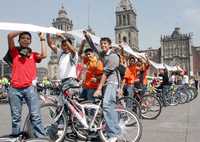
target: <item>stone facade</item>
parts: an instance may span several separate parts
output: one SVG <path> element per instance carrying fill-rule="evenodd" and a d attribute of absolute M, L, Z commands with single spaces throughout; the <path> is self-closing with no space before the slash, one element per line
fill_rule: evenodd
<path fill-rule="evenodd" d="M 41 81 L 43 78 L 48 76 L 48 70 L 47 69 L 43 67 L 39 67 L 38 69 L 37 67 L 37 77 L 38 81 Z"/>
<path fill-rule="evenodd" d="M 0 60 L 0 74 L 1 76 L 5 76 L 10 78 L 11 76 L 11 69 L 9 65 L 2 60 Z"/>
<path fill-rule="evenodd" d="M 136 22 L 136 18 L 137 16 L 136 12 L 133 7 L 130 1 L 131 0 L 121 0 L 118 7 L 116 9 L 116 13 L 115 11 L 116 17 L 115 35 L 116 44 L 117 43 L 124 42 L 128 43 L 133 50 L 137 50 L 139 49 L 138 36 L 138 32 L 139 32 L 137 28 Z"/>
<path fill-rule="evenodd" d="M 198 47 L 192 47 L 193 59 L 193 72 L 195 77 L 198 77 L 199 81 L 200 79 L 200 62 L 199 64 L 200 60 L 200 46 Z"/>
<path fill-rule="evenodd" d="M 156 49 L 154 49 L 151 47 L 146 50 L 142 50 L 139 52 L 145 53 L 146 53 L 146 54 L 149 58 L 151 60 L 157 63 L 160 63 L 161 61 L 161 49 L 160 48 Z M 152 75 L 154 72 L 158 72 L 157 71 L 154 67 L 150 66 L 149 73 L 150 74 Z"/>
<path fill-rule="evenodd" d="M 172 34 L 173 35 L 169 35 L 161 36 L 161 48 L 157 49 L 154 49 L 150 48 L 146 50 L 142 50 L 141 52 L 145 52 L 152 61 L 159 63 L 165 63 L 169 65 L 175 65 L 177 64 L 189 73 L 189 75 L 194 75 L 194 76 L 199 78 L 200 80 L 200 63 L 199 65 L 200 57 L 200 46 L 198 47 L 193 46 L 191 40 L 192 42 L 192 34 L 183 34 L 180 32 L 180 28 L 175 28 L 175 29 Z M 156 70 L 151 68 L 149 73 L 151 74 Z"/>
<path fill-rule="evenodd" d="M 190 34 L 183 34 L 181 33 L 180 28 L 175 28 L 175 29 L 171 35 L 167 35 L 161 36 L 160 43 L 161 41 L 161 63 L 165 63 L 172 66 L 177 64 L 182 68 L 192 75 L 193 75 L 193 66 L 192 47 L 192 41 L 191 43 L 192 35 Z"/>

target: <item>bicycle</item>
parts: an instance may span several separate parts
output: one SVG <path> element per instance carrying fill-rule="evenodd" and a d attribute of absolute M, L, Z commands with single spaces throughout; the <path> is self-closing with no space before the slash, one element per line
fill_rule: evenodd
<path fill-rule="evenodd" d="M 0 90 L 0 103 L 8 103 L 8 97 L 9 85 L 8 84 L 2 85 L 1 83 L 0 87 L 1 85 Z"/>
<path fill-rule="evenodd" d="M 141 116 L 145 119 L 156 119 L 161 113 L 162 108 L 160 100 L 155 96 L 151 94 L 151 93 L 147 91 L 142 95 L 143 91 L 143 89 L 135 89 L 134 97 L 138 100 L 139 100 L 139 102 L 141 106 Z"/>
<path fill-rule="evenodd" d="M 120 100 L 121 102 L 123 99 L 126 104 L 126 107 L 131 110 L 135 112 L 137 112 L 138 116 L 140 116 L 145 119 L 155 119 L 160 115 L 162 107 L 161 104 L 160 100 L 155 96 L 151 94 L 152 93 L 146 91 L 144 95 L 142 95 L 143 91 L 143 89 L 140 89 L 136 88 L 135 87 L 133 96 L 129 97 L 124 94 L 124 98 L 123 96 Z"/>
<path fill-rule="evenodd" d="M 45 106 L 43 106 L 43 108 L 47 107 L 48 110 L 50 108 L 52 114 L 51 117 L 51 121 L 46 128 L 53 126 L 57 128 L 61 124 L 63 125 L 63 129 L 61 131 L 60 135 L 58 134 L 59 130 L 56 130 L 52 136 L 57 137 L 56 142 L 60 142 L 63 141 L 67 130 L 67 127 L 71 127 L 72 131 L 80 138 L 84 140 L 88 140 L 91 136 L 96 137 L 99 135 L 102 141 L 107 141 L 107 137 L 105 129 L 106 129 L 106 125 L 104 119 L 103 120 L 102 100 L 99 100 L 95 102 L 96 104 L 89 102 L 80 102 L 79 97 L 78 96 L 79 92 L 73 91 L 80 88 L 80 86 L 72 86 L 68 85 L 64 87 L 63 88 L 63 84 L 61 90 L 63 95 L 62 97 L 63 101 L 63 105 L 58 107 L 54 104 L 49 104 Z M 125 133 L 126 131 L 130 131 L 131 128 L 131 134 L 132 133 L 130 140 L 128 140 L 132 142 L 139 141 L 140 138 L 142 133 L 142 126 L 136 114 L 127 110 L 123 109 L 123 106 L 117 105 L 116 111 L 118 112 L 119 119 L 119 123 L 124 132 L 123 135 L 123 139 L 127 139 L 126 135 L 130 133 Z M 67 110 L 66 111 L 65 106 L 67 106 Z M 62 119 L 62 121 L 59 120 Z"/>
<path fill-rule="evenodd" d="M 164 94 L 163 95 L 162 90 L 158 90 L 157 92 L 159 97 L 162 98 L 163 102 L 167 107 L 167 105 L 171 106 L 175 106 L 179 104 L 183 104 L 187 102 L 189 96 L 188 95 L 186 91 L 186 88 L 185 87 L 181 85 L 182 86 L 177 86 L 174 84 L 172 84 L 172 85 L 166 88 L 164 89 L 166 89 L 166 93 Z"/>
<path fill-rule="evenodd" d="M 52 95 L 51 94 L 53 93 L 49 93 L 48 90 L 54 90 L 52 91 L 60 89 L 59 88 L 59 86 L 54 86 L 56 87 L 50 86 L 52 87 L 48 86 L 44 86 L 40 83 L 37 83 L 36 85 L 36 89 L 39 96 L 39 98 L 41 102 L 41 104 L 50 103 L 56 103 L 57 101 L 57 97 L 59 94 L 58 95 L 56 91 L 56 94 Z"/>

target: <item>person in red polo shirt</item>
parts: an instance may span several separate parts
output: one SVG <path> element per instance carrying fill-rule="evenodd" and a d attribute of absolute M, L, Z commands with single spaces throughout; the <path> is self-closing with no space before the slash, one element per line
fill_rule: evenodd
<path fill-rule="evenodd" d="M 35 91 L 34 87 L 32 85 L 32 81 L 36 79 L 36 63 L 38 63 L 47 56 L 44 34 L 43 33 L 39 34 L 40 39 L 41 43 L 41 52 L 39 53 L 31 51 L 33 50 L 28 46 L 30 46 L 32 37 L 30 33 L 28 32 L 10 32 L 8 35 L 8 42 L 9 52 L 12 58 L 12 63 L 11 67 L 12 71 L 11 78 L 11 86 L 8 93 L 9 97 L 9 102 L 11 111 L 12 125 L 12 136 L 16 137 L 21 133 L 20 130 L 21 113 L 22 109 L 22 101 L 25 100 L 27 104 L 30 113 L 31 118 L 30 118 L 32 123 L 34 135 L 37 137 L 45 137 L 46 134 L 42 125 L 42 123 L 40 113 L 40 109 L 39 98 Z M 14 38 L 18 36 L 19 34 L 19 47 L 15 46 Z"/>

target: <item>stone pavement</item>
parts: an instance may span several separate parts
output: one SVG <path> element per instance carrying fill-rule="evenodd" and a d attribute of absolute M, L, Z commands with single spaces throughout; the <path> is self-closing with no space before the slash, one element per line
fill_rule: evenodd
<path fill-rule="evenodd" d="M 190 103 L 176 106 L 166 107 L 168 108 L 163 108 L 161 115 L 155 120 L 143 120 L 143 135 L 141 141 L 142 142 L 196 142 L 200 141 L 200 109 L 199 111 L 200 105 L 200 97 L 197 97 L 196 99 L 191 102 Z"/>
<path fill-rule="evenodd" d="M 199 111 L 200 105 L 200 97 L 197 97 L 196 99 L 191 102 L 190 103 L 181 105 L 168 107 L 163 109 L 160 116 L 155 120 L 142 120 L 143 128 L 143 133 L 140 142 L 196 142 L 200 141 L 200 109 Z M 9 106 L 7 105 L 2 105 L 1 103 L 0 108 L 0 136 L 5 135 L 10 133 L 11 127 L 10 113 Z M 25 106 L 23 109 L 23 118 L 22 116 L 23 121 L 27 113 L 27 110 Z"/>

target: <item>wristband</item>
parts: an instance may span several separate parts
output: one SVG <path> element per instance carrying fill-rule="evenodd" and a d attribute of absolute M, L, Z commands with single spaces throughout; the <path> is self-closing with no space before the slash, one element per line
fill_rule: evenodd
<path fill-rule="evenodd" d="M 39 40 L 41 41 L 45 41 L 45 39 L 43 38 L 41 39 Z"/>

